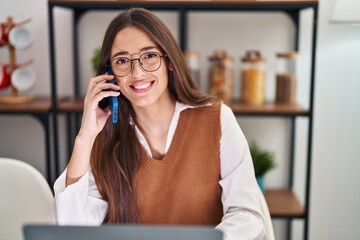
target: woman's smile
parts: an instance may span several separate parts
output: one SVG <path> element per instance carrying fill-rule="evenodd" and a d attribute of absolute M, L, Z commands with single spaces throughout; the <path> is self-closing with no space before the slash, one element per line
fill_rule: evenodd
<path fill-rule="evenodd" d="M 135 82 L 130 85 L 130 89 L 136 93 L 143 93 L 149 91 L 153 85 L 155 81 L 137 81 Z"/>

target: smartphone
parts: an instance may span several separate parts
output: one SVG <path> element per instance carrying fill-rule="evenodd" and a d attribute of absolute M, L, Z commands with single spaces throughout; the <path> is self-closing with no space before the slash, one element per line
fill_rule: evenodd
<path fill-rule="evenodd" d="M 112 123 L 116 124 L 118 120 L 118 99 L 119 98 L 110 96 L 110 97 L 105 98 L 99 102 L 99 106 L 103 109 L 110 105 L 111 115 Z M 109 75 L 113 75 L 112 69 L 108 67 L 107 72 Z M 113 78 L 112 80 L 108 80 L 107 82 L 111 83 L 116 84 L 116 82 Z"/>

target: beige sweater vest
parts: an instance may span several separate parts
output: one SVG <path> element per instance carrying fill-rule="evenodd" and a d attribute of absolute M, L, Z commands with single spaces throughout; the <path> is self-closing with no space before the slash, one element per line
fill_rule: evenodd
<path fill-rule="evenodd" d="M 141 156 L 142 160 L 140 168 L 137 173 L 134 180 L 134 187 L 137 198 L 140 218 L 140 223 L 153 224 L 178 224 L 187 225 L 191 224 L 202 225 L 215 225 L 221 222 L 223 211 L 221 199 L 221 186 L 219 185 L 220 171 L 220 140 L 221 136 L 220 115 L 221 102 L 216 102 L 210 106 L 187 109 L 181 112 L 179 122 L 170 147 L 168 151 L 162 160 L 156 160 L 148 156 L 145 150 L 141 147 Z"/>

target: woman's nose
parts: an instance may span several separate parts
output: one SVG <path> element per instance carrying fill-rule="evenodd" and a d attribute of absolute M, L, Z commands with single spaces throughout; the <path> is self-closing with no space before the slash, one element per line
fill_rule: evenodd
<path fill-rule="evenodd" d="M 142 76 L 146 73 L 145 72 L 141 66 L 141 63 L 137 60 L 138 61 L 133 61 L 132 64 L 131 75 L 136 78 L 137 77 Z"/>

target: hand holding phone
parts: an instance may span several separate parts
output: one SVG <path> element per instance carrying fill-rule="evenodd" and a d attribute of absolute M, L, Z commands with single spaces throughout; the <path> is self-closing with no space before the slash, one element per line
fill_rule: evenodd
<path fill-rule="evenodd" d="M 105 109 L 109 104 L 111 112 L 111 117 L 112 121 L 114 124 L 117 123 L 118 119 L 118 101 L 117 97 L 109 96 L 111 97 L 106 98 L 99 102 L 99 106 L 103 109 Z M 108 67 L 107 71 L 108 75 L 113 75 L 112 69 Z M 108 82 L 116 85 L 116 81 L 114 79 L 106 81 Z M 112 90 L 110 91 L 114 91 L 116 90 Z"/>

